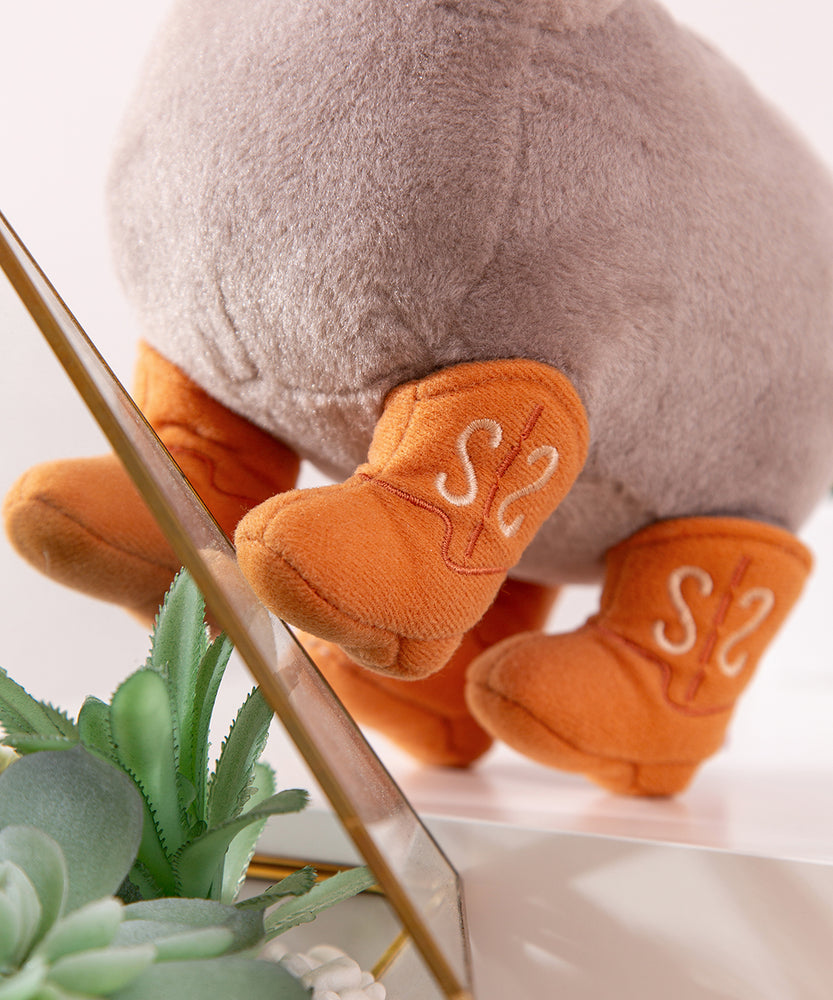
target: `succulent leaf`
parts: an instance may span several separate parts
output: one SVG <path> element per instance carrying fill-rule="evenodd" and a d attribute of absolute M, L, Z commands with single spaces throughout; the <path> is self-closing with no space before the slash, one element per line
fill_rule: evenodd
<path fill-rule="evenodd" d="M 173 685 L 183 693 L 180 704 L 190 704 L 193 692 L 193 683 L 196 667 L 208 646 L 208 637 L 204 617 L 205 607 L 203 597 L 188 572 L 181 570 L 176 576 L 163 601 L 153 630 L 151 651 L 146 666 L 157 671 L 164 676 L 172 676 Z"/>
<path fill-rule="evenodd" d="M 189 930 L 151 922 L 138 921 L 126 926 L 120 940 L 123 944 L 134 944 L 144 940 L 153 942 L 157 952 L 156 961 L 175 961 L 199 959 L 215 958 L 230 952 L 233 942 L 233 934 L 228 928 L 218 927 Z"/>
<path fill-rule="evenodd" d="M 53 963 L 68 955 L 88 950 L 105 948 L 113 943 L 121 923 L 124 906 L 120 901 L 112 897 L 105 897 L 72 912 L 53 926 L 36 950 L 47 962 Z"/>
<path fill-rule="evenodd" d="M 273 713 L 259 689 L 255 688 L 241 707 L 224 742 L 209 788 L 207 818 L 209 827 L 213 827 L 239 815 L 251 794 L 251 784 L 254 767 L 265 746 Z"/>
<path fill-rule="evenodd" d="M 71 735 L 65 730 L 73 728 L 69 719 L 51 706 L 37 700 L 27 693 L 24 688 L 11 679 L 4 669 L 0 668 L 0 723 L 6 732 L 27 733 L 31 735 Z"/>
<path fill-rule="evenodd" d="M 58 708 L 47 702 L 40 702 L 41 707 L 56 730 L 66 737 L 74 742 L 78 741 L 78 731 L 76 722 L 72 720 L 64 710 Z"/>
<path fill-rule="evenodd" d="M 196 801 L 197 795 L 197 791 L 191 780 L 180 771 L 176 775 L 176 780 L 179 800 L 181 808 L 187 813 L 193 813 L 193 807 Z"/>
<path fill-rule="evenodd" d="M 181 759 L 181 769 L 187 774 L 187 766 L 191 768 L 197 793 L 195 812 L 203 819 L 206 815 L 208 761 L 210 724 L 220 684 L 233 649 L 232 642 L 223 634 L 214 641 L 201 659 L 198 670 L 192 710 L 183 720 L 181 731 L 182 740 Z"/>
<path fill-rule="evenodd" d="M 190 715 L 193 710 L 199 664 L 208 647 L 208 637 L 204 616 L 205 608 L 202 596 L 189 574 L 183 571 L 178 574 L 166 595 L 155 624 L 152 640 L 152 646 L 147 666 L 159 672 L 168 685 L 173 730 L 178 734 L 188 725 Z M 191 746 L 186 751 L 186 766 L 179 765 L 187 778 L 193 779 Z"/>
<path fill-rule="evenodd" d="M 5 892 L 3 882 L 5 875 L 0 867 L 0 971 L 18 964 L 20 960 L 18 954 L 21 934 L 17 908 Z"/>
<path fill-rule="evenodd" d="M 89 750 L 116 766 L 120 766 L 118 757 L 113 743 L 110 724 L 110 707 L 104 702 L 97 698 L 91 696 L 86 698 L 80 710 L 77 722 L 80 742 Z"/>
<path fill-rule="evenodd" d="M 184 846 L 174 860 L 174 866 L 183 896 L 208 897 L 210 892 L 216 889 L 215 881 L 227 848 L 237 834 L 251 824 L 273 815 L 300 811 L 307 805 L 308 795 L 304 790 L 292 789 L 275 794 L 249 811 L 208 830 L 205 834 Z"/>
<path fill-rule="evenodd" d="M 51 965 L 49 972 L 49 980 L 69 992 L 94 997 L 105 997 L 128 985 L 156 959 L 156 949 L 152 944 L 132 947 L 95 949 L 64 957 Z"/>
<path fill-rule="evenodd" d="M 41 909 L 41 918 L 33 943 L 37 942 L 60 916 L 64 908 L 68 891 L 68 874 L 64 854 L 54 839 L 35 827 L 14 825 L 5 827 L 0 833 L 0 860 L 15 864 L 25 873 L 35 889 Z"/>
<path fill-rule="evenodd" d="M 42 911 L 35 888 L 23 870 L 10 861 L 0 862 L 0 898 L 2 905 L 0 912 L 4 933 L 9 932 L 5 943 L 0 944 L 0 957 L 3 961 L 3 965 L 14 967 L 20 964 L 27 956 L 35 940 L 41 920 Z"/>
<path fill-rule="evenodd" d="M 161 608 L 154 632 L 152 649 L 148 664 L 165 678 L 168 687 L 179 777 L 185 784 L 179 787 L 183 791 L 193 788 L 193 799 L 180 804 L 184 812 L 194 802 L 193 817 L 204 818 L 208 740 L 208 726 L 222 673 L 232 648 L 226 639 L 209 645 L 204 615 L 205 609 L 202 596 L 188 573 L 183 570 L 176 578 Z M 207 716 L 204 733 L 199 725 L 203 716 Z M 216 683 L 211 687 L 211 674 L 216 674 Z M 218 653 L 222 662 L 218 664 Z"/>
<path fill-rule="evenodd" d="M 21 755 L 50 750 L 60 750 L 69 749 L 76 745 L 78 741 L 59 734 L 50 734 L 46 735 L 12 732 L 8 732 L 3 741 L 5 745 L 12 747 Z"/>
<path fill-rule="evenodd" d="M 35 826 L 54 839 L 64 854 L 68 875 L 67 909 L 72 910 L 101 897 L 111 895 L 118 889 L 133 863 L 140 840 L 142 825 L 141 799 L 132 781 L 121 772 L 78 746 L 66 751 L 37 753 L 21 758 L 0 775 L 0 829 L 14 824 Z"/>
<path fill-rule="evenodd" d="M 162 837 L 170 852 L 175 852 L 185 840 L 187 829 L 179 802 L 176 779 L 177 765 L 172 731 L 173 721 L 167 685 L 159 674 L 149 669 L 142 669 L 133 674 L 119 686 L 112 698 L 110 709 L 111 734 L 121 765 L 134 775 L 159 826 Z"/>
<path fill-rule="evenodd" d="M 374 886 L 376 882 L 375 876 L 364 866 L 341 872 L 314 886 L 309 892 L 298 898 L 287 901 L 266 917 L 265 923 L 267 939 L 271 939 L 300 924 L 314 920 L 319 913 L 337 903 L 350 898 Z"/>
<path fill-rule="evenodd" d="M 124 943 L 152 942 L 161 947 L 160 935 L 163 931 L 169 935 L 176 935 L 211 929 L 224 928 L 231 936 L 227 951 L 238 951 L 255 946 L 263 940 L 263 921 L 260 913 L 243 913 L 235 907 L 203 899 L 167 898 L 136 903 L 126 908 L 124 921 L 119 931 L 119 942 Z"/>
<path fill-rule="evenodd" d="M 204 1000 L 208 997 L 232 997 L 245 996 L 247 1000 L 310 1000 L 309 992 L 301 983 L 276 963 L 235 956 L 229 956 L 211 960 L 158 963 L 150 967 L 128 987 L 115 994 L 111 1000 L 169 1000 L 172 996 L 179 1000 Z"/>
<path fill-rule="evenodd" d="M 234 936 L 230 929 L 222 927 L 213 927 L 190 931 L 181 931 L 156 942 L 157 954 L 157 961 L 178 961 L 200 959 L 211 959 L 226 955 L 233 950 Z"/>
<path fill-rule="evenodd" d="M 269 887 L 262 893 L 239 902 L 234 905 L 241 910 L 253 909 L 262 910 L 288 896 L 299 896 L 309 892 L 316 883 L 316 870 L 310 866 L 305 866 Z"/>
<path fill-rule="evenodd" d="M 47 966 L 42 960 L 35 958 L 18 971 L 7 978 L 0 979 L 0 1000 L 35 1000 L 39 995 L 39 990 L 45 981 L 47 973 Z"/>
<path fill-rule="evenodd" d="M 79 998 L 79 994 L 70 994 L 47 981 L 38 987 L 35 993 L 31 995 L 31 1000 L 85 1000 L 85 998 Z"/>
<path fill-rule="evenodd" d="M 138 854 L 128 876 L 135 886 L 151 891 L 153 883 L 157 888 L 150 897 L 142 893 L 147 898 L 176 894 L 176 884 L 169 856 L 166 851 L 162 836 L 161 828 L 139 781 L 130 771 L 125 769 L 125 773 L 129 775 L 140 795 L 143 814 L 142 832 Z"/>
<path fill-rule="evenodd" d="M 220 901 L 233 904 L 243 883 L 258 840 L 267 822 L 265 818 L 238 833 L 230 843 L 225 856 Z M 275 778 L 273 770 L 268 764 L 259 763 L 255 766 L 252 782 L 253 791 L 243 811 L 250 811 L 275 793 Z"/>

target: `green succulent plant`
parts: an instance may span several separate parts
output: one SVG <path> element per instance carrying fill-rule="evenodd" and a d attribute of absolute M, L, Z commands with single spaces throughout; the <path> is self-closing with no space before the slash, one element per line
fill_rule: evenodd
<path fill-rule="evenodd" d="M 276 792 L 273 771 L 260 760 L 273 714 L 256 688 L 237 713 L 213 769 L 209 771 L 209 728 L 219 686 L 233 647 L 224 636 L 209 642 L 202 597 L 185 571 L 176 578 L 156 619 L 148 661 L 117 688 L 109 704 L 87 697 L 76 720 L 45 702 L 36 700 L 0 669 L 0 722 L 6 734 L 3 743 L 21 755 L 0 768 L 0 1000 L 55 1000 L 84 997 L 153 1000 L 175 994 L 179 1000 L 238 995 L 241 989 L 250 999 L 308 996 L 286 970 L 251 957 L 262 944 L 375 882 L 365 867 L 345 872 L 317 885 L 312 868 L 301 869 L 252 899 L 233 905 L 267 817 L 303 809 L 308 795 L 299 788 Z"/>
<path fill-rule="evenodd" d="M 292 1000 L 308 997 L 307 991 L 282 968 L 252 957 L 265 938 L 263 907 L 238 908 L 212 900 L 171 898 L 126 904 L 113 895 L 131 867 L 142 836 L 143 804 L 135 786 L 124 774 L 79 746 L 67 752 L 43 752 L 15 762 L 0 775 L 0 1000 L 78 1000 L 101 997 L 152 1000 L 156 997 L 227 997 L 242 989 L 247 997 Z"/>
<path fill-rule="evenodd" d="M 187 572 L 181 572 L 175 580 L 157 617 L 147 663 L 118 686 L 109 704 L 88 696 L 75 721 L 62 711 L 29 696 L 22 687 L 0 670 L 0 721 L 7 735 L 3 742 L 21 754 L 71 748 L 79 744 L 128 773 L 143 798 L 144 818 L 139 852 L 123 891 L 126 899 L 174 896 L 202 897 L 230 902 L 235 898 L 259 834 L 270 815 L 298 811 L 307 804 L 307 792 L 295 788 L 276 793 L 272 769 L 258 761 L 266 742 L 272 711 L 256 687 L 236 715 L 212 774 L 208 771 L 209 729 L 218 689 L 233 647 L 224 635 L 209 643 L 202 597 Z"/>

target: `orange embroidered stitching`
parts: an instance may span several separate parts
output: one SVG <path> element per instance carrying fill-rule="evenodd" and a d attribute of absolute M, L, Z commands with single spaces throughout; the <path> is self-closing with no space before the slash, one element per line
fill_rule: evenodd
<path fill-rule="evenodd" d="M 730 710 L 732 706 L 732 702 L 709 709 L 697 709 L 674 701 L 670 695 L 670 687 L 673 676 L 672 667 L 666 662 L 637 643 L 622 636 L 613 630 L 604 626 L 594 624 L 590 626 L 599 633 L 613 639 L 631 649 L 659 669 L 663 679 L 662 695 L 667 704 L 677 711 L 692 717 L 706 717 Z"/>
<path fill-rule="evenodd" d="M 445 525 L 445 529 L 441 553 L 444 562 L 449 569 L 461 575 L 485 575 L 504 574 L 508 571 L 508 567 L 494 567 L 474 568 L 462 566 L 452 561 L 448 555 L 454 530 L 450 517 L 442 510 L 429 502 L 421 499 L 397 488 L 383 480 L 374 477 L 365 473 L 361 473 L 361 478 L 376 484 L 404 500 L 416 506 L 440 517 Z"/>
<path fill-rule="evenodd" d="M 188 456 L 199 461 L 209 472 L 209 484 L 220 495 L 236 501 L 248 510 L 257 505 L 261 501 L 256 498 L 228 491 L 219 486 L 216 480 L 217 465 L 215 460 L 201 452 L 185 447 L 170 446 L 169 451 L 176 460 L 176 455 Z"/>
<path fill-rule="evenodd" d="M 718 638 L 718 630 L 724 623 L 734 597 L 734 591 L 740 585 L 747 570 L 752 561 L 750 557 L 743 556 L 734 571 L 727 590 L 721 600 L 714 618 L 702 652 L 699 658 L 701 669 L 693 679 L 686 695 L 686 701 L 693 701 L 705 679 L 706 667 L 714 652 Z"/>
<path fill-rule="evenodd" d="M 471 558 L 477 543 L 483 532 L 501 481 L 520 454 L 525 441 L 531 434 L 544 411 L 544 404 L 538 404 L 532 412 L 520 434 L 519 440 L 501 464 L 496 474 L 495 481 L 487 496 L 480 522 L 475 527 L 470 538 L 465 554 L 467 558 Z"/>

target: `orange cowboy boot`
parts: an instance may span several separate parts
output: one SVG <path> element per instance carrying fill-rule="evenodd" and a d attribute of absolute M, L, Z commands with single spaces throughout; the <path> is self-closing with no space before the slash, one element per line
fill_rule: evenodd
<path fill-rule="evenodd" d="M 239 523 L 236 539 L 240 567 L 264 603 L 293 625 L 341 646 L 353 659 L 367 667 L 410 678 L 424 677 L 441 668 L 493 601 L 506 576 L 540 526 L 570 488 L 585 460 L 588 432 L 584 408 L 569 380 L 551 367 L 526 359 L 461 364 L 396 388 L 389 395 L 374 434 L 367 463 L 343 484 L 282 494 L 254 509 Z"/>
<path fill-rule="evenodd" d="M 655 523 L 610 550 L 600 612 L 574 633 L 550 636 L 535 634 L 513 638 L 486 652 L 470 668 L 467 695 L 470 708 L 484 728 L 525 755 L 552 767 L 581 773 L 614 792 L 647 795 L 670 795 L 685 789 L 700 763 L 720 748 L 737 699 L 749 681 L 759 659 L 797 599 L 812 565 L 807 548 L 785 530 L 752 520 L 698 517 Z"/>
<path fill-rule="evenodd" d="M 112 455 L 48 462 L 26 472 L 9 491 L 3 506 L 7 534 L 19 553 L 47 576 L 76 589 L 123 606 L 146 621 L 151 621 L 180 564 L 117 457 Z M 299 459 L 289 448 L 208 396 L 181 371 L 148 346 L 141 343 L 136 367 L 134 399 L 222 528 L 231 535 L 243 514 L 277 491 L 292 488 L 297 477 Z"/>
<path fill-rule="evenodd" d="M 472 717 L 464 697 L 466 671 L 471 661 L 482 652 L 508 636 L 524 631 L 544 628 L 558 591 L 508 578 L 501 588 L 493 604 L 478 623 L 467 633 L 448 663 L 437 673 L 419 680 L 407 680 L 383 675 L 358 666 L 338 647 L 304 633 L 299 637 L 314 661 L 356 721 L 380 732 L 396 745 L 421 762 L 433 766 L 467 767 L 488 751 L 493 741 Z"/>

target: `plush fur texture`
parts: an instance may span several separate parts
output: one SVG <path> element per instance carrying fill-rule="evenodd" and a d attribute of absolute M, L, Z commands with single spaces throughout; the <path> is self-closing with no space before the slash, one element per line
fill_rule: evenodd
<path fill-rule="evenodd" d="M 125 124 L 112 175 L 110 204 L 120 271 L 150 343 L 217 398 L 341 479 L 363 461 L 386 394 L 397 385 L 457 362 L 519 356 L 550 363 L 572 380 L 589 415 L 590 457 L 575 486 L 526 551 L 515 574 L 547 584 L 596 578 L 607 548 L 656 519 L 724 513 L 767 521 L 794 531 L 833 480 L 833 186 L 799 139 L 724 60 L 649 0 L 452 0 L 303 0 L 179 0 L 165 25 Z"/>

